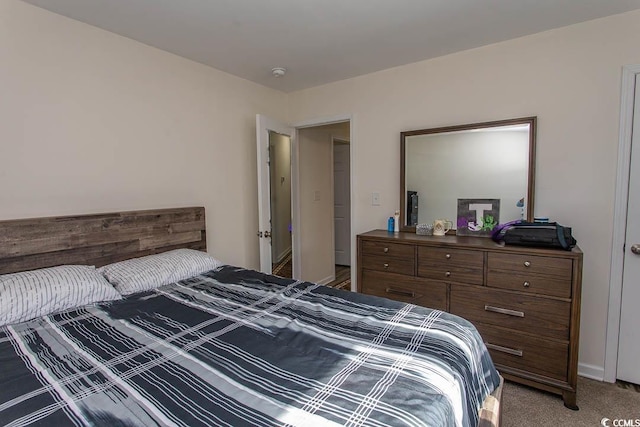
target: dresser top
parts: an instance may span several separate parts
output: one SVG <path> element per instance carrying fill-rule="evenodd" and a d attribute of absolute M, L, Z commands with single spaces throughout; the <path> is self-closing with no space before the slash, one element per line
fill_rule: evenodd
<path fill-rule="evenodd" d="M 360 234 L 358 236 L 369 238 L 379 238 L 389 240 L 400 243 L 413 244 L 421 244 L 431 246 L 451 247 L 477 249 L 497 251 L 507 251 L 511 253 L 521 252 L 530 254 L 534 253 L 539 255 L 567 257 L 574 258 L 583 254 L 577 245 L 571 251 L 567 251 L 560 249 L 548 249 L 524 246 L 508 245 L 497 243 L 490 238 L 451 235 L 441 236 L 429 236 L 406 232 L 389 232 L 385 230 L 379 229 Z"/>

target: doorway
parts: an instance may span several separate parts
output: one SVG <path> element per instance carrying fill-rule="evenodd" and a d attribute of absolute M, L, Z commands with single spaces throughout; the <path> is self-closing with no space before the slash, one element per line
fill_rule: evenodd
<path fill-rule="evenodd" d="M 286 184 L 286 174 L 272 172 L 271 156 L 274 149 L 269 141 L 283 136 L 289 138 L 291 159 L 290 164 L 291 216 L 287 229 L 291 238 L 291 259 L 288 263 L 291 269 L 291 276 L 296 279 L 310 281 L 322 284 L 334 284 L 336 277 L 335 242 L 333 152 L 333 137 L 348 144 L 348 172 L 343 179 L 348 183 L 349 208 L 344 220 L 349 226 L 346 232 L 348 242 L 347 247 L 341 250 L 349 253 L 352 261 L 355 253 L 355 237 L 352 233 L 353 215 L 351 191 L 353 148 L 351 130 L 351 116 L 342 116 L 305 122 L 290 126 L 261 115 L 256 116 L 258 176 L 258 204 L 259 228 L 257 233 L 260 244 L 260 271 L 282 275 L 278 261 L 286 260 L 285 249 L 276 250 L 274 233 L 280 233 L 285 227 L 281 223 L 279 228 L 275 223 L 275 209 L 272 205 L 272 194 L 282 185 Z M 344 288 L 355 290 L 354 273 L 355 268 L 339 272 L 349 278 L 342 280 Z"/>
<path fill-rule="evenodd" d="M 605 381 L 614 382 L 618 379 L 638 384 L 640 383 L 640 373 L 637 369 L 637 361 L 640 356 L 640 345 L 634 337 L 637 326 L 640 322 L 640 315 L 635 307 L 640 306 L 640 289 L 637 285 L 637 278 L 640 274 L 640 249 L 637 245 L 640 241 L 640 224 L 630 219 L 640 216 L 640 85 L 640 65 L 624 66 L 622 82 L 620 134 L 614 217 L 614 229 L 611 264 L 610 290 L 604 377 Z"/>
<path fill-rule="evenodd" d="M 351 226 L 350 222 L 351 216 L 350 157 L 350 150 L 349 141 L 341 138 L 332 137 L 333 153 L 333 190 L 334 212 L 334 249 L 335 279 L 328 285 L 338 288 L 350 288 L 351 268 L 351 250 L 350 246 Z"/>
<path fill-rule="evenodd" d="M 300 263 L 301 279 L 328 285 L 336 285 L 336 257 L 339 251 L 339 262 L 343 265 L 350 265 L 352 243 L 351 224 L 350 135 L 350 120 L 341 122 L 302 127 L 297 129 L 297 141 L 299 230 L 301 256 Z M 339 268 L 338 272 L 350 279 L 351 269 Z M 343 286 L 350 287 L 350 282 L 343 278 Z M 339 188 L 336 194 L 336 183 Z M 338 140 L 338 146 L 333 142 Z M 336 147 L 338 155 L 336 160 Z"/>

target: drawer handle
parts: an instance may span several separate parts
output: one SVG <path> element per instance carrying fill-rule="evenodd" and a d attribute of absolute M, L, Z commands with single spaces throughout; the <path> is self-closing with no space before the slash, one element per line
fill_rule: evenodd
<path fill-rule="evenodd" d="M 446 277 L 450 277 L 451 276 L 451 272 L 449 271 L 448 270 L 445 274 Z"/>
<path fill-rule="evenodd" d="M 525 267 L 530 267 L 531 265 L 532 264 L 528 261 L 525 261 L 524 264 Z"/>
<path fill-rule="evenodd" d="M 447 253 L 445 256 L 446 259 L 450 259 L 451 258 L 451 254 Z"/>
<path fill-rule="evenodd" d="M 389 248 L 387 247 L 386 246 L 383 250 L 384 253 L 388 253 L 389 252 Z"/>
<path fill-rule="evenodd" d="M 383 266 L 386 270 L 387 269 L 389 268 L 389 264 L 388 263 L 384 263 Z"/>
<path fill-rule="evenodd" d="M 399 295 L 408 297 L 413 298 L 415 297 L 415 293 L 416 292 L 399 289 L 388 287 L 385 291 L 386 293 L 391 294 Z"/>
<path fill-rule="evenodd" d="M 525 287 L 526 288 L 530 287 L 530 282 L 526 281 L 523 283 L 524 288 Z"/>
<path fill-rule="evenodd" d="M 503 314 L 511 316 L 520 317 L 525 317 L 525 313 L 521 311 L 517 311 L 508 309 L 501 308 L 488 305 L 485 305 L 484 309 L 487 311 Z"/>
<path fill-rule="evenodd" d="M 520 357 L 523 357 L 523 351 L 521 350 L 514 349 L 497 345 L 489 343 L 485 343 L 486 347 L 493 350 L 513 355 Z"/>

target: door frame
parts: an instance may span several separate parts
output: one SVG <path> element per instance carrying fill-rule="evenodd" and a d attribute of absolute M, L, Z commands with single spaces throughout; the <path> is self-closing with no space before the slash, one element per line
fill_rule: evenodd
<path fill-rule="evenodd" d="M 355 220 L 354 189 L 354 179 L 356 166 L 354 163 L 356 147 L 354 135 L 355 135 L 355 117 L 351 114 L 342 114 L 338 115 L 330 116 L 306 120 L 294 123 L 290 125 L 294 130 L 295 136 L 292 140 L 292 177 L 296 177 L 292 181 L 292 225 L 294 230 L 299 230 L 299 220 L 301 213 L 299 186 L 300 173 L 299 172 L 299 146 L 298 129 L 320 126 L 349 121 L 350 125 L 349 142 L 350 166 L 350 207 L 351 211 L 350 220 L 351 235 L 350 238 L 350 246 L 352 263 L 351 270 L 351 290 L 355 292 L 356 288 L 355 277 L 356 279 L 356 240 L 354 232 L 356 228 Z M 293 251 L 292 262 L 292 267 L 299 275 L 301 272 L 301 261 L 300 254 Z M 293 233 L 293 246 L 296 248 L 301 248 L 300 233 Z"/>
<path fill-rule="evenodd" d="M 627 203 L 629 188 L 629 175 L 631 164 L 631 151 L 634 105 L 634 99 L 636 75 L 640 74 L 640 64 L 623 66 L 622 72 L 620 119 L 614 213 L 613 222 L 613 234 L 611 254 L 609 296 L 604 367 L 604 381 L 615 382 L 617 378 L 617 365 L 622 294 L 624 249 L 627 220 Z"/>

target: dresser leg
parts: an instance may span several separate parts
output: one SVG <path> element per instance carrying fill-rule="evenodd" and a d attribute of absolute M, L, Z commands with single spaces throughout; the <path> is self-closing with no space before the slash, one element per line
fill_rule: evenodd
<path fill-rule="evenodd" d="M 562 397 L 564 402 L 564 406 L 570 409 L 575 411 L 579 410 L 579 408 L 576 403 L 576 392 L 563 391 L 562 393 Z"/>

